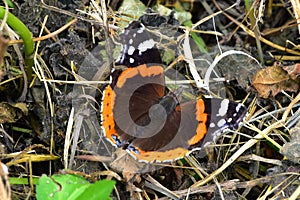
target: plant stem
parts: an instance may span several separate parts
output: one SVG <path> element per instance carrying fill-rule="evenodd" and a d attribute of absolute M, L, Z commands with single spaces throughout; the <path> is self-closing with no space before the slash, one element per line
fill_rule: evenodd
<path fill-rule="evenodd" d="M 13 15 L 12 13 L 8 12 L 8 15 L 6 23 L 20 36 L 24 43 L 25 57 L 26 72 L 29 83 L 32 79 L 32 70 L 33 62 L 34 44 L 32 35 L 30 31 L 20 20 L 20 19 Z M 0 7 L 0 19 L 3 19 L 6 11 L 4 8 Z"/>
<path fill-rule="evenodd" d="M 253 0 L 245 0 L 245 3 L 246 11 L 250 13 L 249 14 L 248 16 L 250 20 L 251 26 L 250 28 L 252 29 L 255 35 L 255 37 L 257 48 L 258 53 L 260 61 L 263 66 L 264 62 L 263 54 L 262 50 L 261 43 L 259 39 L 260 33 L 257 23 L 257 19 L 255 18 L 254 11 Z"/>

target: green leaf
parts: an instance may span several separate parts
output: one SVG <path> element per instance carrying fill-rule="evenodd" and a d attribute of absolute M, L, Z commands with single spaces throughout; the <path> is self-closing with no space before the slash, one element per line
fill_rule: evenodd
<path fill-rule="evenodd" d="M 96 184 L 91 184 L 90 186 L 86 188 L 84 192 L 79 195 L 76 200 L 80 200 L 85 199 L 93 200 L 104 199 L 102 200 L 110 199 L 109 197 L 114 187 L 115 183 L 115 181 L 109 180 L 102 180 L 95 183 Z"/>
<path fill-rule="evenodd" d="M 77 175 L 65 174 L 61 175 L 53 175 L 52 177 L 48 177 L 44 175 L 40 178 L 39 182 L 36 189 L 37 195 L 37 200 L 41 199 L 46 200 L 50 199 L 55 200 L 68 200 L 73 198 L 69 198 L 75 194 L 77 194 L 83 192 L 85 187 L 87 187 L 90 183 L 82 177 Z"/>
<path fill-rule="evenodd" d="M 88 182 L 87 180 L 82 177 L 77 175 L 67 174 L 63 174 L 61 175 L 53 175 L 52 177 L 48 177 L 44 175 L 40 178 L 38 184 L 36 188 L 36 196 L 38 200 L 73 200 L 92 199 L 90 200 L 97 199 L 109 199 L 109 196 L 114 186 L 115 182 L 113 181 L 105 180 L 99 181 L 93 184 Z"/>
<path fill-rule="evenodd" d="M 37 192 L 36 198 L 39 200 L 44 199 L 46 200 L 52 198 L 55 194 L 55 193 L 59 191 L 60 189 L 59 185 L 54 182 L 51 178 L 44 175 L 39 179 L 39 182 L 36 188 L 36 194 Z"/>

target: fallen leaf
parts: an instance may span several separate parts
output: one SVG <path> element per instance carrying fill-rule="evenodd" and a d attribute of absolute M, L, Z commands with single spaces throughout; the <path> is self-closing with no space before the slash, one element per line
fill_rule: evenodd
<path fill-rule="evenodd" d="M 281 67 L 286 71 L 287 71 L 291 78 L 294 80 L 300 75 L 300 63 L 297 63 L 294 65 Z"/>
<path fill-rule="evenodd" d="M 296 81 L 292 80 L 288 73 L 285 71 L 279 66 L 275 65 L 276 66 L 268 67 L 259 71 L 254 75 L 253 79 L 252 84 L 257 91 L 259 95 L 260 96 L 264 98 L 268 98 L 270 95 L 274 97 L 275 96 L 282 90 L 286 91 L 295 92 L 299 89 L 299 85 Z"/>

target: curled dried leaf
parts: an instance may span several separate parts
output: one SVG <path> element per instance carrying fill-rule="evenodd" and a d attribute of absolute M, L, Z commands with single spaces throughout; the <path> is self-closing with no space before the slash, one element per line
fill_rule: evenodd
<path fill-rule="evenodd" d="M 293 80 L 295 80 L 300 74 L 300 63 L 296 63 L 295 65 L 288 66 L 284 66 L 283 69 L 288 72 L 288 73 Z"/>
<path fill-rule="evenodd" d="M 274 97 L 275 96 L 282 90 L 286 91 L 295 92 L 299 89 L 299 84 L 291 78 L 287 72 L 283 70 L 280 66 L 274 65 L 276 66 L 268 67 L 259 71 L 254 75 L 253 79 L 252 84 L 257 91 L 259 95 L 260 96 L 264 98 L 268 98 L 270 95 Z"/>

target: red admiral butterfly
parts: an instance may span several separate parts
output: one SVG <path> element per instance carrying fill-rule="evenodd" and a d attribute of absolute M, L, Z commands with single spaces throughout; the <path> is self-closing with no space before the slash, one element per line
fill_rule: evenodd
<path fill-rule="evenodd" d="M 179 103 L 177 92 L 169 92 L 165 86 L 164 72 L 159 52 L 154 41 L 150 38 L 149 33 L 139 21 L 133 21 L 120 36 L 120 40 L 122 45 L 122 52 L 116 62 L 116 65 L 126 65 L 126 69 L 117 69 L 113 70 L 111 83 L 105 88 L 102 99 L 101 112 L 102 128 L 105 136 L 111 143 L 126 150 L 134 157 L 140 161 L 151 162 L 159 162 L 170 161 L 181 158 L 195 149 L 199 149 L 210 142 L 226 128 L 232 129 L 237 128 L 239 124 L 243 119 L 248 110 L 244 105 L 225 99 L 207 98 L 189 101 L 184 103 Z"/>

